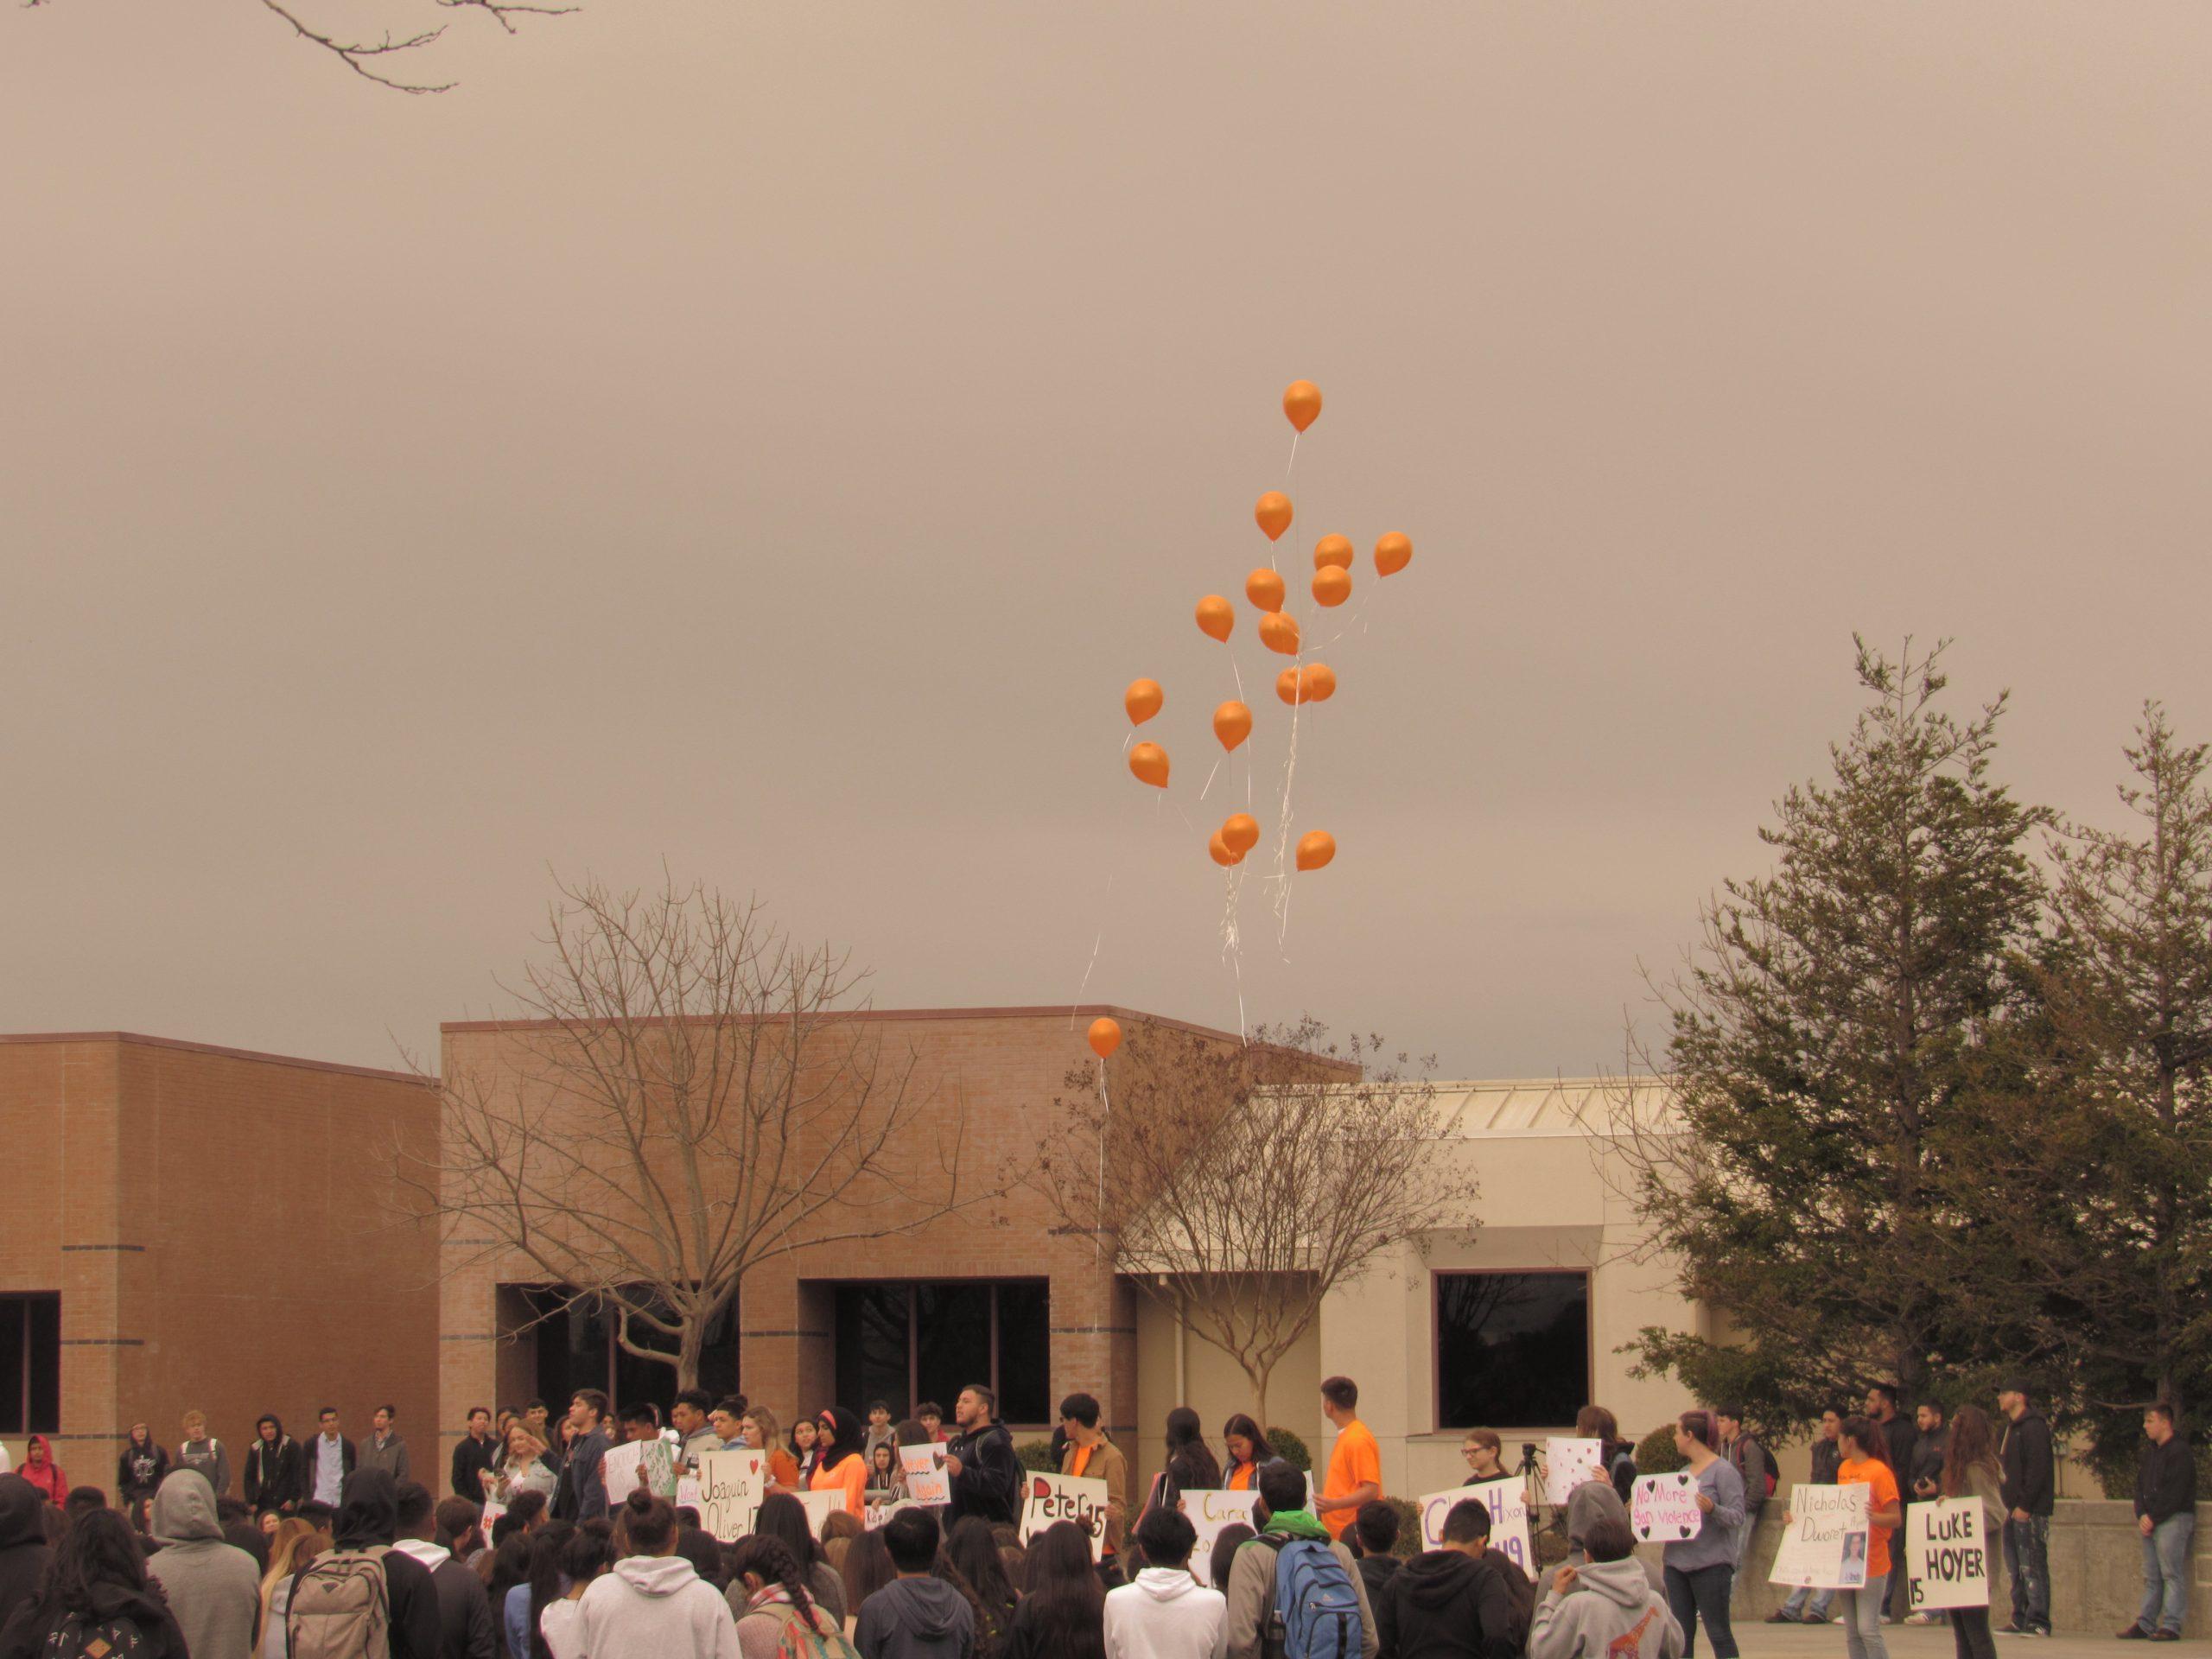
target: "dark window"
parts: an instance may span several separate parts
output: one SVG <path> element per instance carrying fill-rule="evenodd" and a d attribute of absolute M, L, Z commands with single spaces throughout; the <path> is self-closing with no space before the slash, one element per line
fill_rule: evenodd
<path fill-rule="evenodd" d="M 921 1400 L 935 1400 L 950 1414 L 957 1394 L 969 1383 L 982 1382 L 998 1393 L 1001 1421 L 1033 1426 L 1049 1422 L 1049 1289 L 1046 1281 L 966 1281 L 843 1284 L 836 1287 L 836 1382 L 838 1399 L 857 1412 L 880 1398 L 902 1416 Z"/>
<path fill-rule="evenodd" d="M 58 1292 L 0 1296 L 0 1433 L 53 1434 L 60 1432 L 60 1297 Z"/>
<path fill-rule="evenodd" d="M 579 1298 L 566 1287 L 530 1287 L 519 1292 L 536 1323 L 536 1392 L 559 1414 L 576 1390 L 595 1389 L 607 1392 L 616 1408 L 640 1399 L 664 1406 L 677 1388 L 673 1366 L 627 1352 L 620 1346 L 618 1318 L 613 1305 L 594 1295 Z M 737 1323 L 734 1302 L 709 1326 L 701 1357 L 700 1386 L 717 1396 L 737 1389 Z M 674 1355 L 677 1343 L 633 1321 L 632 1341 Z"/>
<path fill-rule="evenodd" d="M 1571 1425 L 1588 1399 L 1589 1276 L 1580 1272 L 1440 1273 L 1435 1276 L 1434 1317 L 1439 1427 L 1548 1428 Z"/>

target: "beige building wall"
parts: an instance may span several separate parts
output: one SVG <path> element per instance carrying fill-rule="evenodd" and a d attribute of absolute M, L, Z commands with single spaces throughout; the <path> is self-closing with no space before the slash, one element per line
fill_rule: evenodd
<path fill-rule="evenodd" d="M 1253 1412 L 1252 1388 L 1241 1365 L 1193 1330 L 1180 1331 L 1175 1310 L 1152 1295 L 1135 1290 L 1137 1362 L 1137 1431 L 1133 1445 L 1123 1443 L 1133 1461 L 1133 1483 L 1147 1485 L 1165 1463 L 1164 1423 L 1169 1410 L 1187 1404 L 1198 1412 L 1208 1444 L 1217 1458 L 1223 1455 L 1221 1428 L 1231 1414 Z M 1288 1427 L 1316 1449 L 1324 1424 L 1318 1408 L 1321 1337 L 1318 1320 L 1280 1361 L 1268 1382 L 1268 1427 Z"/>

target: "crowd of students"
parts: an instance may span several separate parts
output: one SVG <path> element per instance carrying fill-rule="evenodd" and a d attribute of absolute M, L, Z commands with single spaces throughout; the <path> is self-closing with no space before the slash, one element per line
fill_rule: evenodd
<path fill-rule="evenodd" d="M 413 1475 L 390 1407 L 358 1448 L 327 1410 L 305 1446 L 266 1416 L 238 1466 L 246 1496 L 230 1496 L 231 1457 L 194 1413 L 175 1459 L 135 1424 L 117 1466 L 116 1508 L 99 1488 L 70 1486 L 42 1440 L 0 1484 L 0 1659 L 1693 1659 L 1701 1626 L 1717 1659 L 1736 1659 L 1728 1607 L 1747 1540 L 1775 1486 L 1774 1462 L 1732 1409 L 1685 1411 L 1672 1426 L 1675 1450 L 1696 1484 L 1700 1529 L 1639 1560 L 1626 1505 L 1636 1463 L 1610 1412 L 1586 1408 L 1576 1434 L 1602 1443 L 1601 1470 L 1558 1510 L 1567 1559 L 1535 1580 L 1491 1541 L 1492 1515 L 1472 1496 L 1447 1509 L 1438 1547 L 1400 1559 L 1398 1510 L 1384 1498 L 1378 1445 L 1357 1414 L 1357 1385 L 1338 1376 L 1320 1385 L 1335 1443 L 1319 1485 L 1275 1453 L 1262 1427 L 1242 1414 L 1223 1425 L 1218 1459 L 1192 1410 L 1168 1416 L 1164 1466 L 1138 1490 L 1090 1394 L 1062 1401 L 1049 1459 L 1062 1473 L 1101 1480 L 1108 1496 L 1098 1537 L 1071 1521 L 1021 1539 L 1022 1465 L 988 1388 L 963 1389 L 950 1423 L 928 1402 L 900 1420 L 881 1402 L 860 1416 L 834 1405 L 785 1429 L 765 1406 L 685 1389 L 667 1414 L 582 1390 L 556 1420 L 540 1401 L 511 1412 L 473 1411 L 442 1499 Z M 2053 1483 L 2050 1432 L 2017 1385 L 2001 1393 L 2002 1433 L 1977 1407 L 1902 1418 L 1894 1390 L 1874 1389 L 1862 1414 L 1827 1413 L 1814 1454 L 1813 1481 L 1868 1486 L 1872 1525 L 1863 1586 L 1834 1592 L 1850 1659 L 1884 1659 L 1884 1597 L 1897 1582 L 1905 1505 L 1936 1497 L 1978 1499 L 2012 1570 L 2013 1633 L 2049 1633 L 2046 1541 Z M 2144 1614 L 2123 1636 L 2174 1640 L 2184 1617 L 2195 1472 L 2170 1410 L 2152 1408 L 2137 1508 L 2147 1566 Z M 704 1452 L 745 1446 L 763 1452 L 769 1482 L 752 1533 L 731 1544 L 708 1535 L 696 1511 L 641 1487 L 610 1505 L 605 1461 L 617 1440 L 666 1442 L 671 1467 L 696 1471 Z M 1255 1526 L 1230 1526 L 1202 1560 L 1181 1494 L 1224 1488 L 1255 1493 Z M 897 1447 L 942 1444 L 949 1503 L 912 1504 Z M 1469 1486 L 1508 1477 L 1497 1433 L 1476 1429 L 1465 1440 Z M 1994 1659 L 1987 1609 L 1950 1613 L 1959 1659 Z M 1827 1622 L 1831 1595 L 1795 1596 L 1770 1622 Z M 839 1495 L 817 1536 L 800 1491 Z"/>

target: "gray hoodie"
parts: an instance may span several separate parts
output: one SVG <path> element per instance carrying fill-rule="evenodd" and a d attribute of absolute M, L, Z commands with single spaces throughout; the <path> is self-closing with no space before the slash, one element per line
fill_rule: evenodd
<path fill-rule="evenodd" d="M 975 1648 L 974 1616 L 967 1599 L 951 1585 L 932 1577 L 899 1577 L 869 1596 L 860 1609 L 854 1640 L 861 1659 L 969 1659 Z"/>
<path fill-rule="evenodd" d="M 1548 1590 L 1534 1614 L 1528 1649 L 1529 1659 L 1679 1659 L 1684 1649 L 1683 1634 L 1662 1596 L 1652 1586 L 1641 1564 L 1632 1557 L 1611 1562 L 1587 1562 L 1577 1567 L 1578 1582 L 1566 1595 Z"/>
<path fill-rule="evenodd" d="M 206 1478 L 195 1470 L 175 1470 L 163 1478 L 151 1506 L 151 1532 L 162 1548 L 148 1562 L 148 1574 L 161 1585 L 193 1659 L 252 1659 L 259 1608 L 259 1573 L 251 1555 L 223 1541 L 213 1493 Z"/>

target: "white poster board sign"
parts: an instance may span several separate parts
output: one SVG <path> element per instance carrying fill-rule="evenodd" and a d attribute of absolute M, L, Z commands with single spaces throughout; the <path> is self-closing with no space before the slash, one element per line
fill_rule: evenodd
<path fill-rule="evenodd" d="M 1020 1527 L 1020 1538 L 1025 1545 L 1055 1522 L 1073 1520 L 1089 1533 L 1094 1563 L 1103 1560 L 1109 1494 L 1105 1480 L 1028 1471 L 1024 1477 L 1026 1498 Z"/>
<path fill-rule="evenodd" d="M 1603 1479 L 1603 1442 L 1596 1439 L 1550 1438 L 1547 1442 L 1544 1502 L 1556 1507 L 1564 1507 L 1574 1488 L 1592 1479 Z"/>
<path fill-rule="evenodd" d="M 1935 1610 L 1987 1607 L 1991 1579 L 1983 1508 L 1978 1497 L 1923 1500 L 1911 1504 L 1905 1510 L 1905 1553 L 1912 1608 Z"/>
<path fill-rule="evenodd" d="M 505 1513 L 507 1507 L 504 1503 L 487 1498 L 482 1506 L 480 1522 L 486 1544 L 489 1546 L 492 1533 L 497 1520 Z"/>
<path fill-rule="evenodd" d="M 1196 1530 L 1197 1541 L 1189 1561 L 1190 1571 L 1201 1587 L 1212 1588 L 1211 1554 L 1222 1532 L 1229 1526 L 1240 1523 L 1256 1529 L 1255 1512 L 1258 1495 L 1255 1491 L 1219 1489 L 1191 1489 L 1181 1491 L 1179 1508 Z"/>
<path fill-rule="evenodd" d="M 673 1502 L 679 1510 L 687 1506 L 700 1511 L 702 1504 L 702 1488 L 700 1479 L 690 1476 L 679 1476 Z"/>
<path fill-rule="evenodd" d="M 1633 1484 L 1630 1508 L 1632 1533 L 1642 1542 L 1672 1542 L 1694 1538 L 1702 1529 L 1705 1516 L 1698 1503 L 1700 1493 L 1697 1476 L 1686 1470 L 1675 1472 L 1637 1477 Z"/>
<path fill-rule="evenodd" d="M 892 1502 L 866 1506 L 863 1516 L 863 1530 L 868 1531 L 877 1530 L 885 1525 L 899 1512 L 907 1509 L 922 1507 L 910 1501 L 895 1500 Z"/>
<path fill-rule="evenodd" d="M 1492 1517 L 1490 1546 L 1513 1561 L 1532 1578 L 1535 1577 L 1525 1480 L 1517 1476 L 1450 1489 L 1421 1497 L 1416 1501 L 1424 1551 L 1441 1548 L 1443 1527 L 1452 1506 L 1472 1498 L 1482 1502 Z"/>
<path fill-rule="evenodd" d="M 656 1440 L 615 1446 L 604 1453 L 601 1466 L 609 1509 L 620 1508 L 632 1491 L 643 1488 L 656 1496 L 674 1499 L 677 1480 L 671 1451 L 665 1442 Z"/>
<path fill-rule="evenodd" d="M 843 1510 L 846 1506 L 846 1496 L 842 1488 L 801 1491 L 795 1495 L 806 1511 L 810 1529 L 817 1541 L 821 1539 L 823 1524 L 830 1516 Z"/>
<path fill-rule="evenodd" d="M 1769 1581 L 1795 1587 L 1856 1588 L 1866 1583 L 1871 1491 L 1864 1483 L 1837 1486 L 1801 1484 L 1792 1489 L 1788 1505 L 1793 1518 L 1783 1532 Z"/>
<path fill-rule="evenodd" d="M 945 1471 L 947 1447 L 942 1444 L 901 1446 L 897 1449 L 906 1479 L 906 1491 L 912 1502 L 925 1506 L 943 1506 L 950 1503 L 950 1479 Z"/>
<path fill-rule="evenodd" d="M 765 1455 L 761 1451 L 741 1448 L 702 1452 L 700 1475 L 702 1527 L 719 1541 L 730 1543 L 749 1534 L 766 1491 Z"/>

